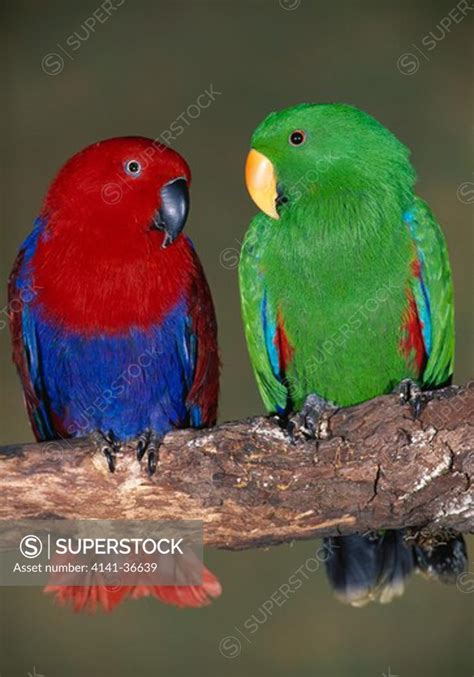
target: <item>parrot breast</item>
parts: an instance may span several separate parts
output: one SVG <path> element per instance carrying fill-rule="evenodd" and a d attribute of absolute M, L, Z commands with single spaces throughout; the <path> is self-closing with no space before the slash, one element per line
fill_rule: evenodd
<path fill-rule="evenodd" d="M 277 349 L 280 371 L 289 387 L 291 400 L 296 409 L 301 408 L 307 395 L 314 393 L 341 406 L 349 406 L 390 391 L 404 378 L 418 378 L 423 360 L 423 343 L 416 308 L 409 300 L 409 282 L 411 275 L 412 249 L 408 234 L 403 228 L 392 235 L 385 233 L 377 239 L 344 243 L 338 234 L 325 234 L 320 243 L 314 227 L 310 247 L 307 234 L 298 233 L 298 224 L 292 223 L 291 241 L 283 248 L 281 233 L 268 235 L 264 242 L 260 241 L 260 264 L 265 273 L 265 284 L 268 309 L 274 309 L 275 324 L 274 343 Z"/>
<path fill-rule="evenodd" d="M 34 301 L 47 315 L 51 321 L 71 330 L 86 333 L 93 333 L 98 330 L 110 333 L 120 333 L 132 326 L 145 329 L 161 322 L 166 315 L 185 295 L 191 282 L 194 271 L 194 258 L 191 244 L 185 236 L 181 236 L 168 248 L 162 249 L 162 233 L 143 228 L 132 240 L 128 234 L 118 233 L 116 239 L 112 242 L 96 237 L 87 238 L 83 236 L 72 239 L 63 232 L 54 233 L 54 228 L 46 228 L 38 239 L 38 244 L 30 264 L 38 292 Z"/>

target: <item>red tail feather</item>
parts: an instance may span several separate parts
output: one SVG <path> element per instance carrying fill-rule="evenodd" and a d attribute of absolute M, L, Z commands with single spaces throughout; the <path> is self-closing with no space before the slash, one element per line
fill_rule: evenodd
<path fill-rule="evenodd" d="M 63 605 L 71 606 L 75 612 L 94 612 L 98 609 L 110 612 L 127 597 L 137 599 L 143 597 L 152 596 L 161 601 L 182 608 L 202 607 L 211 603 L 212 599 L 220 596 L 222 589 L 218 579 L 208 569 L 204 568 L 203 573 L 202 585 L 180 586 L 107 586 L 103 585 L 81 586 L 65 586 L 49 585 L 45 587 L 44 592 L 54 594 L 56 601 Z"/>
<path fill-rule="evenodd" d="M 130 592 L 130 587 L 126 586 L 118 587 L 112 587 L 99 585 L 89 586 L 65 586 L 49 585 L 44 588 L 44 592 L 54 594 L 56 601 L 62 605 L 71 607 L 75 612 L 95 612 L 98 608 L 108 612 L 111 611 L 127 597 Z"/>
<path fill-rule="evenodd" d="M 151 595 L 165 603 L 174 605 L 181 608 L 202 607 L 210 604 L 213 598 L 219 597 L 222 591 L 220 583 L 213 573 L 204 567 L 202 585 L 180 586 L 137 586 L 132 588 L 131 595 L 134 598 L 138 598 Z"/>

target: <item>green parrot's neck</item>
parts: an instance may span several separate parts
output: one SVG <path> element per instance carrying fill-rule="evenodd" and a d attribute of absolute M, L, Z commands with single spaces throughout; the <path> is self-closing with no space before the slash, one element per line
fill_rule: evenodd
<path fill-rule="evenodd" d="M 312 237 L 322 244 L 328 239 L 332 244 L 339 239 L 347 246 L 348 242 L 361 244 L 365 241 L 372 249 L 376 240 L 383 240 L 399 230 L 403 214 L 413 203 L 414 197 L 412 188 L 409 182 L 403 187 L 398 184 L 392 186 L 382 185 L 377 187 L 364 185 L 364 182 L 353 180 L 345 186 L 334 188 L 331 184 L 311 187 L 295 200 L 291 200 L 281 209 L 279 222 L 275 223 L 275 228 L 304 229 L 307 237 L 309 229 Z"/>

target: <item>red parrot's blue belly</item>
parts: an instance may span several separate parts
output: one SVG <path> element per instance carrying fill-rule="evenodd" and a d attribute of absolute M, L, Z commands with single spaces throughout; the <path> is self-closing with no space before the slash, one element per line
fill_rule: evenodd
<path fill-rule="evenodd" d="M 95 430 L 112 431 L 116 439 L 125 440 L 136 436 L 148 428 L 161 435 L 173 428 L 189 425 L 193 415 L 186 405 L 186 398 L 192 383 L 195 362 L 189 324 L 183 304 L 178 304 L 162 323 L 147 330 L 131 329 L 125 333 L 110 335 L 83 335 L 55 327 L 46 321 L 37 322 L 37 346 L 42 361 L 36 377 L 36 390 L 45 394 L 36 413 L 40 436 L 45 439 L 59 435 L 67 437 L 82 436 Z"/>

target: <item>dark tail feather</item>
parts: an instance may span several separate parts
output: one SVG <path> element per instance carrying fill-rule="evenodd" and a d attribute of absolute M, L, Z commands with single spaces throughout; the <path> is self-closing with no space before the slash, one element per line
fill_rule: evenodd
<path fill-rule="evenodd" d="M 449 584 L 455 584 L 460 574 L 467 570 L 467 564 L 468 560 L 466 544 L 462 534 L 448 530 L 419 538 L 414 548 L 414 552 L 416 567 L 418 571 L 428 578 Z"/>
<path fill-rule="evenodd" d="M 356 606 L 363 606 L 370 601 L 389 602 L 395 597 L 400 596 L 404 590 L 406 577 L 411 573 L 415 565 L 413 549 L 405 544 L 402 531 L 389 530 L 380 534 L 354 535 L 324 539 L 326 551 L 326 571 L 331 585 L 340 601 Z"/>

